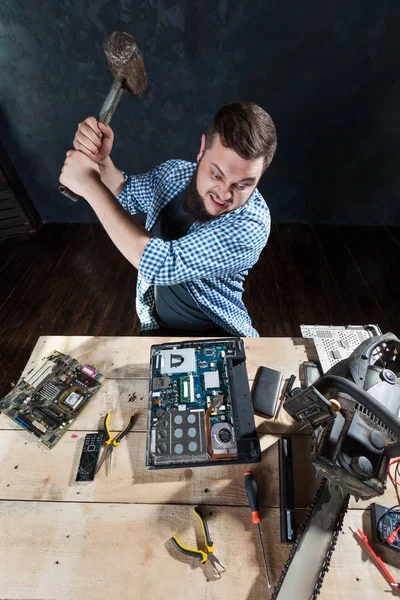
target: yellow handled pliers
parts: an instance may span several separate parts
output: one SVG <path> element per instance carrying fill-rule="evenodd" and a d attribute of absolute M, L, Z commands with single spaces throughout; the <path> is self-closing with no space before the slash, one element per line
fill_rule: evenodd
<path fill-rule="evenodd" d="M 176 536 L 171 537 L 171 541 L 176 548 L 182 553 L 197 559 L 201 561 L 201 565 L 209 561 L 218 577 L 221 577 L 221 573 L 227 570 L 213 553 L 215 545 L 211 539 L 209 533 L 207 522 L 204 516 L 199 511 L 197 507 L 193 507 L 193 511 L 200 520 L 204 537 L 206 552 L 197 549 L 193 549 L 185 546 L 180 542 Z M 217 565 L 222 569 L 220 571 Z"/>
<path fill-rule="evenodd" d="M 104 420 L 104 430 L 108 438 L 105 440 L 106 448 L 97 466 L 96 471 L 96 475 L 106 460 L 109 459 L 108 462 L 109 467 L 108 470 L 108 474 L 112 473 L 111 472 L 112 458 L 112 454 L 115 447 L 119 445 L 122 439 L 131 429 L 133 425 L 134 419 L 134 415 L 131 416 L 128 423 L 121 432 L 120 432 L 113 438 L 112 438 L 109 427 L 109 422 L 111 413 L 107 413 Z"/>

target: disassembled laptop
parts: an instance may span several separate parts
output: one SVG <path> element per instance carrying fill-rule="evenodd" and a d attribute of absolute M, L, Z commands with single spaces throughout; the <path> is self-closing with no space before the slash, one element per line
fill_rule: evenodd
<path fill-rule="evenodd" d="M 215 464 L 248 463 L 259 462 L 261 458 L 260 446 L 255 428 L 253 410 L 245 363 L 245 354 L 243 342 L 239 337 L 229 339 L 180 342 L 155 345 L 151 347 L 150 368 L 149 405 L 146 464 L 148 468 L 166 468 L 187 466 L 205 466 Z"/>

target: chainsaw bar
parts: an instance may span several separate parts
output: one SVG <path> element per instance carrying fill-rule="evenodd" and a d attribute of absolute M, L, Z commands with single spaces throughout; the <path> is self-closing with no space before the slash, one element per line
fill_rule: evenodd
<path fill-rule="evenodd" d="M 334 487 L 329 487 L 327 478 L 323 478 L 320 486 L 316 493 L 313 501 L 307 510 L 306 516 L 291 550 L 288 560 L 283 569 L 278 583 L 273 592 L 271 600 L 292 600 L 296 597 L 300 600 L 314 600 L 319 595 L 324 577 L 329 568 L 331 557 L 336 545 L 337 540 L 349 502 L 350 495 L 343 496 L 340 490 Z"/>

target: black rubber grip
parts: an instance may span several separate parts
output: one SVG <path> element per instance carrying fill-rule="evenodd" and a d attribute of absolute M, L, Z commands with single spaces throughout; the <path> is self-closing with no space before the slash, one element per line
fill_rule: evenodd
<path fill-rule="evenodd" d="M 109 429 L 108 423 L 111 415 L 111 413 L 106 413 L 105 418 L 104 416 L 103 428 L 104 432 L 107 437 L 104 442 L 108 445 L 111 441 L 112 440 L 111 433 Z"/>
<path fill-rule="evenodd" d="M 175 537 L 171 537 L 170 540 L 173 544 L 177 550 L 186 555 L 197 559 L 201 561 L 203 560 L 203 553 L 199 551 L 191 550 L 181 546 L 177 539 Z"/>
<path fill-rule="evenodd" d="M 123 438 L 131 429 L 133 425 L 134 421 L 134 415 L 132 415 L 127 425 L 121 433 L 119 433 L 115 440 L 115 445 L 120 443 Z"/>
<path fill-rule="evenodd" d="M 249 472 L 245 472 L 245 486 L 247 495 L 252 512 L 254 517 L 254 513 L 259 514 L 258 495 L 258 488 L 257 483 L 252 472 L 248 471 Z M 256 522 L 253 517 L 253 522 Z"/>
<path fill-rule="evenodd" d="M 296 376 L 292 374 L 289 379 L 285 390 L 284 395 L 285 397 L 289 394 L 293 387 L 294 382 L 296 378 Z"/>
<path fill-rule="evenodd" d="M 206 520 L 199 511 L 197 507 L 195 507 L 194 510 L 195 512 L 201 520 L 203 527 L 205 537 L 207 545 L 211 547 L 212 545 L 213 547 L 213 542 L 210 537 L 207 521 Z"/>

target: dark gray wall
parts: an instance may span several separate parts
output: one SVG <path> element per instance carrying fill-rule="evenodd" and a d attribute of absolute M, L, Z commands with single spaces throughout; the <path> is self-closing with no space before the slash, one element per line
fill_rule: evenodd
<path fill-rule="evenodd" d="M 79 120 L 97 112 L 112 81 L 103 52 L 104 41 L 113 30 L 125 30 L 135 36 L 142 51 L 149 78 L 149 91 L 142 102 L 125 95 L 112 122 L 116 140 L 112 157 L 117 166 L 131 173 L 142 172 L 169 158 L 195 159 L 202 133 L 218 107 L 235 99 L 250 99 L 262 105 L 274 118 L 278 132 L 278 153 L 260 186 L 276 221 L 400 223 L 400 83 L 399 79 L 400 11 L 397 0 L 297 0 L 119 0 L 71 1 L 61 0 L 0 0 L 0 138 L 44 221 L 91 221 L 96 219 L 84 200 L 75 205 L 57 193 L 58 175 Z"/>

